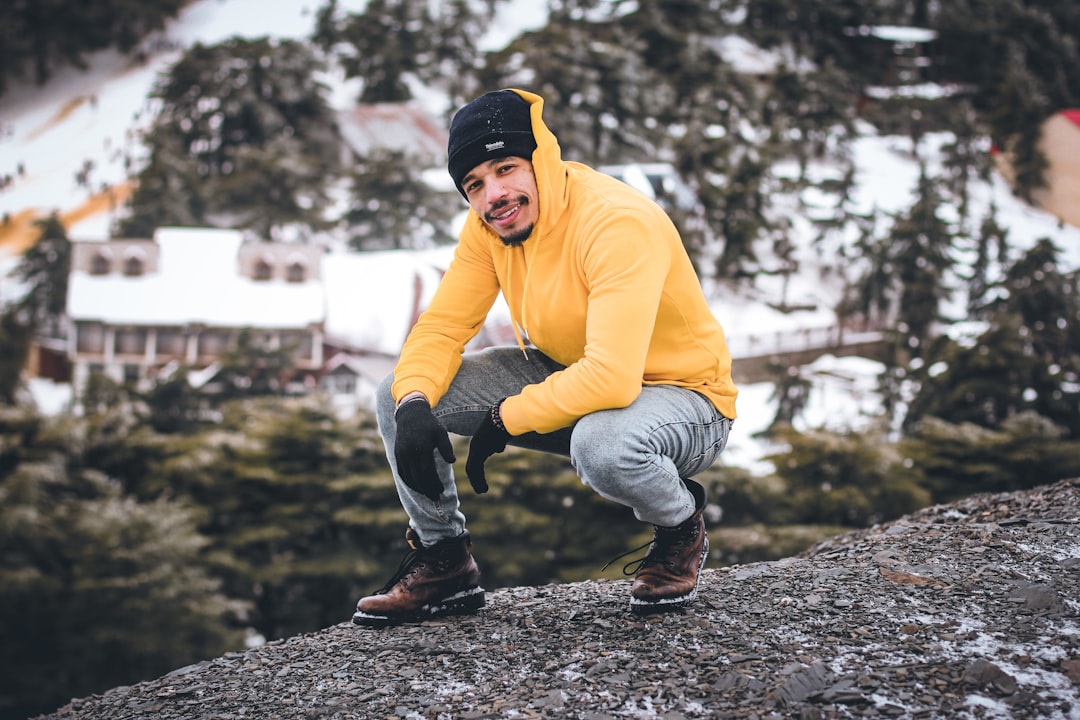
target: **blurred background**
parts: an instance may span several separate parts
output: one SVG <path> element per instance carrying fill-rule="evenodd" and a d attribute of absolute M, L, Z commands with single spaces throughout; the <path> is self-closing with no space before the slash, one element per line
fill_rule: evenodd
<path fill-rule="evenodd" d="M 734 353 L 740 412 L 727 452 L 700 480 L 708 487 L 712 567 L 795 555 L 826 537 L 975 492 L 1020 489 L 1080 475 L 1080 56 L 1080 5 L 1052 0 L 754 0 L 447 0 L 68 2 L 9 2 L 0 7 L 0 583 L 0 718 L 20 720 L 82 697 L 232 651 L 349 620 L 356 599 L 384 583 L 405 551 L 405 524 L 371 411 L 371 396 L 445 269 L 466 207 L 445 172 L 446 127 L 455 108 L 486 90 L 517 86 L 540 93 L 565 157 L 600 167 L 657 200 L 675 220 Z M 586 489 L 561 458 L 511 450 L 490 461 L 488 496 L 460 490 L 487 588 L 622 576 L 604 562 L 649 538 L 651 530 Z M 513 334 L 500 301 L 471 348 L 508 342 Z"/>

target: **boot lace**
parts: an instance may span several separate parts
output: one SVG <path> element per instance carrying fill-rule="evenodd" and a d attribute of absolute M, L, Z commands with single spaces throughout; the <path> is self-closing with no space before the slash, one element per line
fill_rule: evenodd
<path fill-rule="evenodd" d="M 644 544 L 626 551 L 612 558 L 600 570 L 605 570 L 618 560 L 648 548 L 648 552 L 642 557 L 629 561 L 623 565 L 622 572 L 625 576 L 633 576 L 645 567 L 652 565 L 660 565 L 673 566 L 671 558 L 682 547 L 687 544 L 688 536 L 686 532 L 676 528 L 663 528 L 655 525 L 654 535 L 652 539 Z"/>
<path fill-rule="evenodd" d="M 423 550 L 414 549 L 410 549 L 401 560 L 398 568 L 388 582 L 374 594 L 382 595 L 388 592 L 408 575 L 423 566 Z"/>

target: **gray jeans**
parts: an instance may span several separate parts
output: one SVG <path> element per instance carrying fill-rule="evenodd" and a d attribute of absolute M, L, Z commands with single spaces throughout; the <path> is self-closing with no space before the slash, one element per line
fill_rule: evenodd
<path fill-rule="evenodd" d="M 632 508 L 638 520 L 662 526 L 676 526 L 693 514 L 696 502 L 682 480 L 705 470 L 714 462 L 726 445 L 732 421 L 720 414 L 706 398 L 690 390 L 673 386 L 644 386 L 641 394 L 629 407 L 595 412 L 581 418 L 572 426 L 544 434 L 531 432 L 511 438 L 510 445 L 568 456 L 583 482 L 604 497 Z M 444 397 L 435 405 L 435 415 L 449 432 L 470 437 L 479 426 L 490 406 L 504 397 L 517 394 L 526 385 L 537 383 L 564 367 L 530 347 L 527 359 L 518 347 L 499 347 L 464 354 L 462 364 Z M 444 491 L 435 502 L 409 488 L 399 479 L 393 451 L 396 433 L 395 404 L 391 391 L 392 375 L 382 382 L 377 393 L 377 419 L 402 505 L 425 546 L 461 534 L 466 528 L 453 477 L 453 466 L 435 455 Z"/>

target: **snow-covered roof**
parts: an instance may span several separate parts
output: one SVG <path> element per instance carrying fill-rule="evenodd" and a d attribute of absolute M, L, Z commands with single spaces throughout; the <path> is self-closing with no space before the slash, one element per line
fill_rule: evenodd
<path fill-rule="evenodd" d="M 326 364 L 324 368 L 324 375 L 330 375 L 345 372 L 377 382 L 381 381 L 393 369 L 397 359 L 396 355 L 371 354 L 359 355 L 346 352 L 341 352 L 333 356 Z"/>
<path fill-rule="evenodd" d="M 938 33 L 932 29 L 910 26 L 876 25 L 874 26 L 864 26 L 859 28 L 859 34 L 872 36 L 883 40 L 900 43 L 925 43 L 934 40 L 938 37 Z"/>
<path fill-rule="evenodd" d="M 161 250 L 158 272 L 135 277 L 119 275 L 95 275 L 82 271 L 72 271 L 68 297 L 68 312 L 73 320 L 94 320 L 115 324 L 150 325 L 183 325 L 197 323 L 218 327 L 302 328 L 325 321 L 324 290 L 320 281 L 288 282 L 283 279 L 259 280 L 241 276 L 238 265 L 238 256 L 243 237 L 239 231 L 189 228 L 162 228 L 154 236 Z"/>
<path fill-rule="evenodd" d="M 418 312 L 426 307 L 452 258 L 454 246 L 444 246 L 432 250 L 418 251 L 399 250 L 363 253 L 338 251 L 327 254 L 323 260 L 323 278 L 328 314 L 325 327 L 328 337 L 352 347 L 397 355 Z"/>

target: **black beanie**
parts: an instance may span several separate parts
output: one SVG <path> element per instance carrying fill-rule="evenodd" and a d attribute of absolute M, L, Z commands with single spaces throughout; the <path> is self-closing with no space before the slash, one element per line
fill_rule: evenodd
<path fill-rule="evenodd" d="M 529 103 L 512 90 L 501 90 L 484 94 L 461 108 L 454 116 L 450 125 L 448 149 L 448 170 L 459 192 L 465 195 L 460 183 L 465 175 L 476 166 L 488 160 L 510 156 L 523 157 L 530 160 L 537 145 L 532 130 Z"/>

